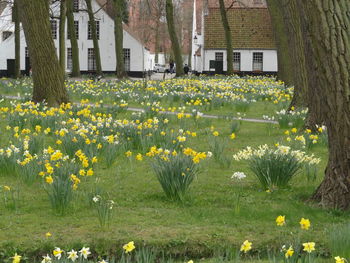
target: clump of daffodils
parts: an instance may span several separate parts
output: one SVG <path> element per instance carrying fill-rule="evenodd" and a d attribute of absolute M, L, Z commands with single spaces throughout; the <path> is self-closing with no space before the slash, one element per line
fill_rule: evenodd
<path fill-rule="evenodd" d="M 272 148 L 265 144 L 255 148 L 248 147 L 233 155 L 235 161 L 247 160 L 251 170 L 257 177 L 260 183 L 265 190 L 271 191 L 277 188 L 286 187 L 291 179 L 300 169 L 304 167 L 308 168 L 316 165 L 320 162 L 319 158 L 314 157 L 314 155 L 308 155 L 304 152 L 299 150 L 292 150 L 290 146 L 276 145 Z"/>

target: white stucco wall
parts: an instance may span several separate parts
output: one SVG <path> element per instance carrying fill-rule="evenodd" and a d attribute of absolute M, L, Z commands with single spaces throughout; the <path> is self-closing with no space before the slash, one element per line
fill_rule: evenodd
<path fill-rule="evenodd" d="M 277 54 L 277 50 L 247 50 L 241 49 L 239 50 L 234 50 L 234 52 L 241 52 L 241 71 L 246 71 L 251 72 L 253 67 L 253 52 L 263 52 L 263 72 L 278 72 Z M 223 71 L 227 71 L 226 50 L 220 49 L 217 50 L 204 50 L 204 57 L 202 56 L 204 60 L 203 71 L 209 71 L 209 60 L 215 60 L 215 52 L 223 52 Z"/>
<path fill-rule="evenodd" d="M 116 67 L 115 45 L 114 32 L 114 22 L 112 18 L 101 9 L 95 16 L 100 22 L 100 38 L 99 43 L 102 68 L 103 71 L 115 71 Z M 149 53 L 138 40 L 137 40 L 130 34 L 124 30 L 123 39 L 123 48 L 130 48 L 130 71 L 141 71 L 145 69 L 147 70 L 151 68 L 150 62 Z M 88 22 L 89 20 L 87 12 L 80 12 L 78 13 L 74 13 L 75 20 L 79 21 L 79 36 L 78 43 L 80 56 L 80 67 L 81 71 L 88 71 L 88 48 L 93 48 L 93 41 L 88 39 Z M 7 66 L 7 59 L 14 59 L 14 38 L 12 34 L 10 38 L 0 43 L 0 70 L 6 70 Z M 21 30 L 21 70 L 25 70 L 25 59 L 24 54 L 26 45 L 23 30 Z M 99 10 L 100 6 L 94 1 L 92 1 L 93 6 L 93 10 Z M 70 40 L 66 39 L 66 49 L 71 47 Z M 59 39 L 53 40 L 58 51 Z M 84 1 L 79 1 L 82 9 L 86 8 Z M 58 34 L 59 21 L 57 21 L 57 36 Z M 55 7 L 57 11 L 55 15 L 58 15 L 57 7 Z M 0 21 L 0 28 L 3 26 Z"/>

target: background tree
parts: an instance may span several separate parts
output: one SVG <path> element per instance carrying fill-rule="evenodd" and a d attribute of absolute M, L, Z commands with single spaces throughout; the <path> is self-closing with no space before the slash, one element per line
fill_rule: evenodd
<path fill-rule="evenodd" d="M 96 23 L 94 13 L 92 7 L 92 5 L 91 0 L 85 0 L 87 6 L 87 10 L 89 17 L 89 23 L 91 31 L 91 34 L 93 42 L 94 52 L 96 64 L 96 74 L 98 75 L 102 75 L 101 56 L 100 57 L 99 41 L 97 35 Z"/>
<path fill-rule="evenodd" d="M 166 15 L 168 30 L 172 45 L 172 49 L 174 56 L 176 64 L 176 76 L 180 76 L 184 75 L 183 64 L 182 53 L 176 33 L 175 29 L 174 20 L 174 9 L 173 5 L 172 0 L 166 0 Z"/>
<path fill-rule="evenodd" d="M 114 14 L 114 24 L 115 40 L 116 62 L 116 74 L 119 79 L 124 78 L 128 75 L 127 74 L 125 70 L 124 60 L 123 41 L 123 19 L 125 12 L 124 7 L 125 9 L 125 5 L 124 0 L 113 0 Z"/>
<path fill-rule="evenodd" d="M 225 4 L 224 0 L 219 0 L 220 10 L 221 17 L 224 30 L 225 34 L 226 48 L 227 52 L 227 74 L 231 75 L 232 73 L 233 75 L 233 51 L 232 38 L 230 26 L 228 22 Z"/>
<path fill-rule="evenodd" d="M 59 60 L 63 73 L 61 74 L 65 75 L 66 63 L 66 53 L 65 36 L 66 14 L 66 0 L 60 0 L 60 14 L 59 33 Z"/>
<path fill-rule="evenodd" d="M 18 6 L 20 13 L 20 17 L 25 35 L 27 44 L 31 58 L 31 63 L 32 67 L 34 88 L 33 91 L 33 102 L 47 102 L 49 106 L 57 106 L 68 101 L 68 97 L 64 82 L 64 77 L 57 57 L 53 40 L 49 18 L 49 10 L 47 0 L 37 0 L 33 1 L 23 0 L 18 0 Z"/>
<path fill-rule="evenodd" d="M 67 19 L 67 26 L 68 34 L 70 37 L 71 48 L 72 54 L 72 69 L 71 76 L 74 77 L 80 77 L 80 70 L 79 53 L 79 49 L 77 40 L 75 32 L 74 19 L 73 8 L 73 4 L 74 4 L 73 0 L 66 0 L 66 5 L 67 9 L 66 13 Z"/>
<path fill-rule="evenodd" d="M 15 33 L 14 37 L 15 45 L 15 73 L 14 77 L 18 79 L 21 75 L 20 64 L 20 23 L 19 12 L 18 7 L 17 0 L 14 0 L 13 6 L 13 10 L 12 15 L 13 15 L 12 19 L 15 24 Z"/>

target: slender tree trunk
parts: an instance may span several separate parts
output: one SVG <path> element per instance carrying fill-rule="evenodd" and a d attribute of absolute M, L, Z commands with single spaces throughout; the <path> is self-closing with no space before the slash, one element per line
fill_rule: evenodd
<path fill-rule="evenodd" d="M 60 14 L 59 33 L 59 61 L 62 69 L 62 73 L 65 77 L 66 61 L 66 53 L 65 38 L 65 34 L 66 14 L 66 2 L 65 0 L 61 0 L 60 5 Z"/>
<path fill-rule="evenodd" d="M 21 74 L 20 65 L 20 25 L 19 12 L 18 7 L 17 0 L 14 1 L 13 14 L 13 20 L 15 23 L 15 33 L 14 37 L 15 43 L 15 78 L 20 78 Z"/>
<path fill-rule="evenodd" d="M 94 14 L 92 8 L 91 0 L 85 0 L 86 2 L 89 18 L 89 22 L 90 24 L 92 37 L 94 49 L 96 65 L 96 74 L 98 75 L 102 75 L 102 71 L 101 60 L 99 45 L 99 41 L 97 37 L 97 33 L 95 19 Z"/>
<path fill-rule="evenodd" d="M 166 16 L 169 35 L 171 40 L 173 53 L 175 58 L 176 66 L 176 77 L 184 75 L 183 62 L 181 49 L 178 40 L 176 33 L 174 22 L 174 10 L 172 0 L 166 0 Z"/>
<path fill-rule="evenodd" d="M 74 20 L 73 9 L 73 0 L 66 0 L 66 4 L 67 10 L 66 14 L 67 16 L 67 26 L 70 37 L 71 48 L 72 52 L 72 69 L 71 76 L 74 77 L 80 77 L 80 70 L 79 53 L 79 49 L 77 40 L 75 32 Z"/>
<path fill-rule="evenodd" d="M 68 95 L 64 84 L 64 80 L 60 65 L 56 54 L 54 42 L 53 43 L 51 28 L 49 20 L 49 10 L 47 4 L 48 0 L 37 0 L 33 1 L 23 0 L 18 0 L 18 6 L 27 44 L 31 58 L 31 62 L 33 74 L 34 89 L 33 90 L 33 102 L 45 102 L 50 106 L 57 106 L 68 101 Z"/>
<path fill-rule="evenodd" d="M 113 0 L 115 12 L 114 23 L 115 42 L 116 62 L 116 70 L 117 78 L 121 79 L 126 77 L 127 75 L 126 71 L 125 70 L 124 60 L 123 41 L 123 0 Z"/>
<path fill-rule="evenodd" d="M 316 0 L 298 0 L 299 7 L 299 11 L 302 15 L 302 21 L 305 26 L 305 38 L 307 42 L 307 57 L 311 59 L 313 69 L 319 80 L 318 85 L 312 86 L 313 101 L 316 105 L 315 109 L 327 126 L 329 151 L 329 157 L 324 179 L 320 186 L 319 186 L 312 199 L 318 202 L 325 207 L 345 210 L 350 208 L 350 29 L 350 2 L 347 0 L 326 0 L 322 1 Z"/>
<path fill-rule="evenodd" d="M 160 44 L 159 41 L 160 43 L 159 34 L 159 20 L 158 18 L 156 22 L 155 37 L 155 63 L 158 63 L 159 61 L 159 48 L 160 50 L 159 46 Z"/>
<path fill-rule="evenodd" d="M 228 75 L 232 75 L 233 73 L 233 50 L 232 39 L 231 30 L 228 22 L 227 15 L 226 11 L 225 4 L 224 0 L 219 0 L 221 17 L 224 30 L 225 36 L 227 55 L 227 73 Z"/>

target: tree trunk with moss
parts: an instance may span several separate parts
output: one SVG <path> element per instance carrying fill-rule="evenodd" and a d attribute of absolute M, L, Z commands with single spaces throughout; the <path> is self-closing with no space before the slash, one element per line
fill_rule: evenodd
<path fill-rule="evenodd" d="M 77 40 L 75 32 L 74 20 L 73 7 L 73 0 L 66 0 L 66 4 L 67 12 L 66 11 L 67 19 L 67 24 L 68 34 L 70 35 L 70 39 L 72 55 L 72 69 L 71 76 L 74 77 L 80 77 L 81 73 L 80 72 L 79 49 Z"/>
<path fill-rule="evenodd" d="M 96 64 L 96 74 L 98 75 L 102 75 L 101 56 L 100 57 L 99 41 L 97 35 L 97 31 L 96 26 L 95 17 L 93 12 L 91 0 L 85 0 L 87 7 L 89 19 L 89 22 L 91 30 L 91 34 L 93 42 L 94 52 Z"/>
<path fill-rule="evenodd" d="M 33 1 L 23 0 L 18 0 L 18 6 L 20 13 L 20 17 L 25 35 L 28 48 L 31 58 L 31 63 L 32 67 L 34 88 L 33 89 L 33 102 L 45 102 L 50 106 L 58 106 L 62 103 L 68 102 L 68 95 L 64 83 L 64 79 L 60 65 L 56 54 L 54 42 L 52 38 L 51 28 L 49 18 L 49 11 L 47 3 L 47 0 L 37 0 Z"/>
<path fill-rule="evenodd" d="M 61 0 L 60 5 L 60 14 L 59 33 L 59 60 L 62 70 L 62 74 L 65 75 L 66 63 L 66 54 L 65 35 L 66 13 L 66 2 L 65 0 Z"/>
<path fill-rule="evenodd" d="M 21 74 L 20 65 L 20 25 L 19 12 L 18 7 L 17 0 L 14 1 L 13 12 L 13 20 L 15 24 L 15 32 L 14 36 L 15 46 L 15 72 L 14 77 L 16 78 L 20 78 Z"/>
<path fill-rule="evenodd" d="M 173 5 L 172 0 L 166 0 L 166 15 L 168 30 L 172 45 L 172 48 L 176 64 L 176 77 L 184 75 L 183 63 L 182 54 L 178 39 L 176 33 L 174 22 L 174 9 Z"/>
<path fill-rule="evenodd" d="M 228 22 L 226 9 L 224 0 L 219 0 L 220 10 L 221 17 L 224 30 L 226 46 L 227 64 L 227 73 L 228 75 L 232 75 L 233 73 L 233 48 L 231 31 L 230 26 Z"/>
<path fill-rule="evenodd" d="M 116 64 L 116 74 L 118 79 L 126 78 L 127 74 L 125 70 L 124 58 L 123 43 L 123 10 L 124 0 L 113 0 L 114 10 L 115 10 L 114 23 L 115 42 Z"/>

